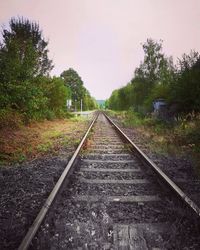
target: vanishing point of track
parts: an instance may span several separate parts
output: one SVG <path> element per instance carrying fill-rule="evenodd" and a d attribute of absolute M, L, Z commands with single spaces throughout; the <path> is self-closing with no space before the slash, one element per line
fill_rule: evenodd
<path fill-rule="evenodd" d="M 36 249 L 155 249 L 162 249 L 165 245 L 165 240 L 168 236 L 168 228 L 177 215 L 171 212 L 177 204 L 191 211 L 198 219 L 200 215 L 200 210 L 193 201 L 157 167 L 106 115 L 100 113 L 93 120 L 81 142 L 68 164 L 49 197 L 22 242 L 19 248 L 20 250 L 29 248 Z"/>

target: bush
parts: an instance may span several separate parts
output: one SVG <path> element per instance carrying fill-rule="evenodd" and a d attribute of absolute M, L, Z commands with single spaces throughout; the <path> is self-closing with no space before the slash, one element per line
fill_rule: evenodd
<path fill-rule="evenodd" d="M 15 129 L 20 127 L 21 125 L 22 127 L 23 121 L 23 116 L 14 110 L 10 109 L 0 109 L 0 129 L 9 127 L 10 128 Z"/>
<path fill-rule="evenodd" d="M 66 101 L 68 93 L 67 92 L 67 87 L 65 87 L 64 82 L 61 78 L 54 77 L 54 78 L 49 80 L 48 86 L 46 86 L 46 92 L 45 94 L 48 99 L 48 109 L 52 110 L 58 116 L 60 116 L 66 106 Z"/>

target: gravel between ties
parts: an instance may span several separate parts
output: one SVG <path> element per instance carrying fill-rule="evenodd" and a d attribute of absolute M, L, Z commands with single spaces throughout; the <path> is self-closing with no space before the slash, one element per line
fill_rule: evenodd
<path fill-rule="evenodd" d="M 132 174 L 122 174 L 122 175 L 111 173 L 101 174 L 107 169 L 129 168 L 129 164 L 114 163 L 116 161 L 120 162 L 124 157 L 113 156 L 109 151 L 105 158 L 100 154 L 95 154 L 92 150 L 90 145 L 88 151 L 84 152 L 80 160 L 77 164 L 76 170 L 71 177 L 66 190 L 63 190 L 61 197 L 50 212 L 48 217 L 46 218 L 40 231 L 34 239 L 32 249 L 112 249 L 116 249 L 114 245 L 114 234 L 115 226 L 120 223 L 124 224 L 147 223 L 151 224 L 156 223 L 169 223 L 166 227 L 167 231 L 161 235 L 156 234 L 151 242 L 149 236 L 152 232 L 148 232 L 146 236 L 148 247 L 159 247 L 164 246 L 165 249 L 199 249 L 195 247 L 200 243 L 197 231 L 192 228 L 193 223 L 192 219 L 188 218 L 183 210 L 178 208 L 170 198 L 161 189 L 156 183 L 149 186 L 145 184 L 135 185 L 109 183 L 109 180 L 120 179 L 128 180 L 132 179 Z M 129 203 L 120 203 L 117 198 L 115 203 L 107 199 L 110 196 L 122 197 L 133 195 L 139 196 L 146 195 L 154 195 L 156 193 L 162 196 L 162 200 L 156 201 Z M 133 161 L 132 165 L 135 169 L 140 168 L 140 165 L 134 157 L 128 156 L 126 159 Z M 97 126 L 94 132 L 93 136 L 99 138 L 102 126 Z M 81 170 L 86 168 L 89 170 L 101 169 L 102 172 L 92 171 L 88 174 Z M 97 180 L 105 180 L 105 184 L 101 182 Z M 97 142 L 95 147 L 102 144 Z M 90 180 L 95 180 L 91 184 Z M 98 198 L 94 201 L 95 196 Z"/>

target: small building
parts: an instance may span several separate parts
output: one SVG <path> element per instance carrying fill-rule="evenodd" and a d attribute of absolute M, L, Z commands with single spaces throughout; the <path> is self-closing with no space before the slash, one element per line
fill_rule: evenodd
<path fill-rule="evenodd" d="M 160 111 L 164 109 L 166 109 L 167 105 L 166 101 L 164 99 L 160 98 L 155 100 L 154 99 L 153 106 L 154 110 L 152 111 L 156 112 Z"/>
<path fill-rule="evenodd" d="M 66 101 L 66 105 L 67 109 L 70 109 L 72 105 L 72 100 L 71 99 L 67 99 Z"/>
<path fill-rule="evenodd" d="M 156 118 L 167 121 L 169 118 L 168 110 L 168 106 L 165 100 L 161 98 L 154 100 L 153 105 L 153 113 L 152 115 Z"/>

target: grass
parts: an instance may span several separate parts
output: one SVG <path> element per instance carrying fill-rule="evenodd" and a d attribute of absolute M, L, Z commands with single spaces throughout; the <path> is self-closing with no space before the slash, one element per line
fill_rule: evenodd
<path fill-rule="evenodd" d="M 111 111 L 109 114 L 121 120 L 122 124 L 126 127 L 134 128 L 141 134 L 145 136 L 147 142 L 152 150 L 160 154 L 167 155 L 183 155 L 190 156 L 194 161 L 197 167 L 198 172 L 200 172 L 200 115 L 189 114 L 186 116 L 179 118 L 175 123 L 169 123 L 149 117 L 145 117 L 131 111 L 125 111 L 117 112 Z"/>
<path fill-rule="evenodd" d="M 66 149 L 71 149 L 76 146 L 79 142 L 82 135 L 86 128 L 87 124 L 87 120 L 80 118 L 72 118 L 68 119 L 59 119 L 51 121 L 35 122 L 30 124 L 26 126 L 21 126 L 15 129 L 6 127 L 0 129 L 0 165 L 5 164 L 10 164 L 27 160 L 40 157 L 44 155 L 53 154 L 58 154 L 61 148 Z"/>
<path fill-rule="evenodd" d="M 51 141 L 47 141 L 49 142 L 39 144 L 37 147 L 38 152 L 46 152 L 51 151 L 52 147 L 53 149 L 53 143 Z"/>

